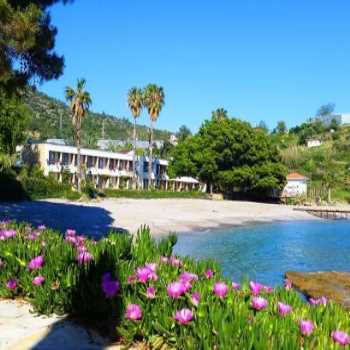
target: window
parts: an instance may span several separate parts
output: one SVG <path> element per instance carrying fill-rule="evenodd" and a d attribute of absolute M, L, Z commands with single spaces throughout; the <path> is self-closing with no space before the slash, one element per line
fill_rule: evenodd
<path fill-rule="evenodd" d="M 68 156 L 71 156 L 67 153 L 63 153 L 62 158 L 62 164 L 65 165 L 69 165 L 70 161 L 70 157 Z"/>
<path fill-rule="evenodd" d="M 106 158 L 99 158 L 98 161 L 98 168 L 100 169 L 104 169 L 106 165 Z"/>
<path fill-rule="evenodd" d="M 87 159 L 87 167 L 90 168 L 94 166 L 94 157 L 90 156 L 88 156 Z"/>
<path fill-rule="evenodd" d="M 60 160 L 60 153 L 58 152 L 49 151 L 49 164 L 55 164 L 59 162 Z"/>
<path fill-rule="evenodd" d="M 149 163 L 145 161 L 143 164 L 143 171 L 144 173 L 148 173 L 148 165 Z"/>

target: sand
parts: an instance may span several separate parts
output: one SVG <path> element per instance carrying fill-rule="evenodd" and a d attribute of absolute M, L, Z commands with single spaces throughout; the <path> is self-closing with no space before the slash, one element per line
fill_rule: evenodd
<path fill-rule="evenodd" d="M 172 232 L 180 233 L 184 232 L 218 228 L 225 226 L 243 225 L 252 222 L 265 222 L 295 220 L 319 220 L 304 212 L 294 211 L 292 206 L 240 201 L 218 201 L 194 199 L 106 199 L 84 203 L 78 202 L 71 202 L 60 199 L 38 201 L 0 204 L 0 219 L 8 218 L 32 222 L 34 224 L 42 224 L 62 230 L 69 228 L 74 228 L 80 233 L 92 234 L 96 235 L 106 233 L 112 228 L 125 229 L 134 234 L 142 224 L 148 225 L 154 235 Z"/>

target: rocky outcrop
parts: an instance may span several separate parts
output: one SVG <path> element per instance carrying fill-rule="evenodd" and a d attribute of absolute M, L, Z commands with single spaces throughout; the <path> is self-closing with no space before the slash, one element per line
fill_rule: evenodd
<path fill-rule="evenodd" d="M 291 281 L 294 287 L 299 290 L 308 297 L 316 298 L 318 297 L 325 296 L 341 304 L 350 311 L 350 273 L 342 272 L 313 272 L 309 273 L 293 272 L 286 272 L 286 278 Z"/>

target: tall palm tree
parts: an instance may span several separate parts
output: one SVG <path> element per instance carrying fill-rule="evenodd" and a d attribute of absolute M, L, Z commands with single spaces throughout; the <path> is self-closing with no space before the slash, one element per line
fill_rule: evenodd
<path fill-rule="evenodd" d="M 137 139 L 136 130 L 136 125 L 137 119 L 140 115 L 143 107 L 143 97 L 142 90 L 138 88 L 134 87 L 128 91 L 128 105 L 132 114 L 134 119 L 133 138 L 133 143 L 134 141 L 133 148 L 134 152 L 133 153 L 133 170 L 134 186 L 135 188 L 137 184 L 136 169 L 136 137 Z"/>
<path fill-rule="evenodd" d="M 152 164 L 153 142 L 153 131 L 154 123 L 157 120 L 162 108 L 164 104 L 165 95 L 162 87 L 160 87 L 154 84 L 150 84 L 145 87 L 143 95 L 143 101 L 144 105 L 147 109 L 148 113 L 150 117 L 150 132 L 149 151 L 148 174 L 148 188 L 151 188 L 152 180 L 151 174 L 152 172 Z"/>
<path fill-rule="evenodd" d="M 74 130 L 77 150 L 77 188 L 80 193 L 81 190 L 81 166 L 80 157 L 81 135 L 81 131 L 82 121 L 84 118 L 92 101 L 89 92 L 85 91 L 85 86 L 86 82 L 85 79 L 78 79 L 77 84 L 76 90 L 68 86 L 65 89 L 65 96 L 70 105 L 70 109 L 72 114 L 72 122 Z"/>

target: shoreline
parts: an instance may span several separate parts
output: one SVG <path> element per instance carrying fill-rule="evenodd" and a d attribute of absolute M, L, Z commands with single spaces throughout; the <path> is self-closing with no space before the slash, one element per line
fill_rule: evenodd
<path fill-rule="evenodd" d="M 285 205 L 242 201 L 218 201 L 202 199 L 149 199 L 107 198 L 100 201 L 80 202 L 73 202 L 61 199 L 51 199 L 26 202 L 0 203 L 0 219 L 7 218 L 30 222 L 34 225 L 44 224 L 49 227 L 57 229 L 63 232 L 68 228 L 76 229 L 78 233 L 93 235 L 97 237 L 112 230 L 127 230 L 132 234 L 136 233 L 140 226 L 145 225 L 150 227 L 152 235 L 157 236 L 173 233 L 181 234 L 191 232 L 199 232 L 205 230 L 218 230 L 243 225 L 290 221 L 322 220 L 305 212 L 293 211 L 294 207 Z"/>

